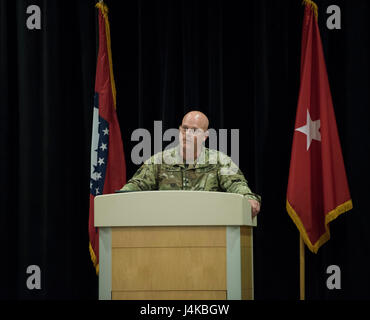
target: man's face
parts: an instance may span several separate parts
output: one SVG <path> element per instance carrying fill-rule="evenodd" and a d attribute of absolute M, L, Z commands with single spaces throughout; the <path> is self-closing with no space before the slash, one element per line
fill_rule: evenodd
<path fill-rule="evenodd" d="M 201 144 L 205 141 L 207 137 L 206 133 L 199 123 L 193 119 L 185 118 L 179 128 L 179 137 L 180 145 L 182 152 L 184 160 L 190 161 L 187 163 L 191 163 L 197 158 L 198 154 L 201 150 Z"/>

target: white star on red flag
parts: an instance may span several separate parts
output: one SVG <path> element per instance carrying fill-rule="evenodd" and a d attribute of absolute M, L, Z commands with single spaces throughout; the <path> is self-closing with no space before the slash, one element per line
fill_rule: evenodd
<path fill-rule="evenodd" d="M 307 108 L 307 120 L 305 125 L 294 130 L 304 133 L 307 137 L 307 150 L 308 152 L 310 146 L 313 139 L 319 141 L 321 141 L 321 134 L 319 130 L 320 128 L 320 119 L 313 121 L 312 120 L 309 113 L 309 111 Z"/>

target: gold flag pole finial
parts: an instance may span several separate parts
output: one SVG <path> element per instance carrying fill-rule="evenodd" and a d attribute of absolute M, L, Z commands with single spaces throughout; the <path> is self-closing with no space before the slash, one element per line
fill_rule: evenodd
<path fill-rule="evenodd" d="M 318 19 L 318 7 L 316 3 L 314 1 L 310 0 L 303 0 L 303 5 L 308 5 L 310 6 L 312 11 L 314 12 L 316 20 Z"/>
<path fill-rule="evenodd" d="M 103 2 L 105 1 L 101 0 L 95 4 L 95 7 L 99 9 L 101 9 L 102 13 L 105 16 L 103 17 L 107 17 L 108 11 L 109 11 L 107 5 Z"/>

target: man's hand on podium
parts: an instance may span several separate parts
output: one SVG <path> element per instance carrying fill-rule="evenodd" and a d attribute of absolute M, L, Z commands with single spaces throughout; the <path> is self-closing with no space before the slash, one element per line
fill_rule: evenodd
<path fill-rule="evenodd" d="M 259 213 L 260 209 L 260 204 L 257 200 L 249 199 L 248 200 L 251 205 L 252 213 L 252 217 L 254 217 Z"/>

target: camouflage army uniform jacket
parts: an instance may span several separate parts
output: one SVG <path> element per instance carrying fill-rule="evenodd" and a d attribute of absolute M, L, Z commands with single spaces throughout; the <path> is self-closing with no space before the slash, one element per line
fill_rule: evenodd
<path fill-rule="evenodd" d="M 243 174 L 230 157 L 221 152 L 204 147 L 197 160 L 192 164 L 184 164 L 180 155 L 178 146 L 156 154 L 150 158 L 139 168 L 135 174 L 121 190 L 127 191 L 173 190 L 184 190 L 215 191 L 235 193 L 244 195 L 249 199 L 253 199 L 261 201 L 261 197 L 251 191 Z"/>

